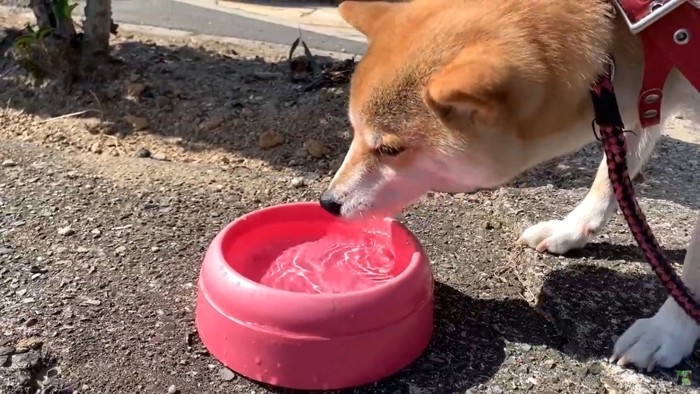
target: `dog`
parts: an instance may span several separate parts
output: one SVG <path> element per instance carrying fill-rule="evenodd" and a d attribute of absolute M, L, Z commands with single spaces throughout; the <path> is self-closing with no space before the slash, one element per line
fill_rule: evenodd
<path fill-rule="evenodd" d="M 416 0 L 408 2 L 344 1 L 338 11 L 348 23 L 367 37 L 368 50 L 357 66 L 350 83 L 349 119 L 354 131 L 350 148 L 319 203 L 332 214 L 350 219 L 373 215 L 395 215 L 427 192 L 466 193 L 503 186 L 524 171 L 553 158 L 572 153 L 595 139 L 590 126 L 594 115 L 589 89 L 613 56 L 617 72 L 614 80 L 621 114 L 628 129 L 628 164 L 631 178 L 639 174 L 661 134 L 661 126 L 641 128 L 637 107 L 644 61 L 641 43 L 608 0 Z M 700 328 L 670 297 L 653 317 L 637 319 L 616 342 L 611 360 L 652 371 L 656 366 L 671 368 L 692 353 Z M 545 253 L 562 254 L 585 245 L 604 226 L 618 208 L 608 177 L 606 162 L 602 160 L 591 188 L 580 204 L 563 219 L 542 222 L 524 230 L 518 242 Z M 682 111 L 700 121 L 691 107 L 700 108 L 697 92 L 679 72 L 673 71 L 664 88 L 661 125 Z M 694 294 L 700 294 L 700 220 L 696 221 L 681 277 Z"/>

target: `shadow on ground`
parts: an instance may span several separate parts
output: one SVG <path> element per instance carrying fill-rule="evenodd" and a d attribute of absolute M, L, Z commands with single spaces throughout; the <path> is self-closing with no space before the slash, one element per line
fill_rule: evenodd
<path fill-rule="evenodd" d="M 448 284 L 436 282 L 435 330 L 432 341 L 427 351 L 413 364 L 392 377 L 371 386 L 355 389 L 356 393 L 393 393 L 436 392 L 452 393 L 461 392 L 488 380 L 498 371 L 506 357 L 507 342 L 521 342 L 536 345 L 545 345 L 551 347 L 560 347 L 562 340 L 553 325 L 547 322 L 543 316 L 522 300 L 482 300 L 471 298 Z M 297 392 L 267 387 L 273 392 L 292 393 Z"/>
<path fill-rule="evenodd" d="M 112 55 L 122 63 L 111 67 L 107 75 L 100 75 L 108 82 L 99 84 L 86 83 L 75 85 L 72 93 L 53 85 L 37 89 L 24 77 L 25 73 L 6 57 L 0 60 L 0 99 L 4 105 L 49 119 L 86 110 L 81 116 L 71 116 L 69 120 L 80 118 L 90 122 L 85 134 L 87 141 L 103 135 L 117 138 L 122 146 L 127 146 L 140 135 L 149 135 L 172 141 L 174 152 L 201 152 L 219 150 L 247 158 L 261 159 L 274 166 L 292 166 L 302 170 L 327 172 L 331 160 L 344 153 L 350 133 L 346 115 L 347 79 L 331 71 L 332 77 L 319 79 L 302 71 L 292 74 L 299 80 L 293 83 L 291 68 L 286 56 L 263 46 L 260 51 L 275 57 L 274 61 L 258 56 L 249 48 L 237 48 L 234 44 L 211 43 L 193 46 L 159 44 L 148 40 L 129 40 L 128 33 L 125 38 L 114 39 Z M 349 63 L 316 55 L 315 59 L 321 69 L 345 70 Z M 310 138 L 322 144 L 312 158 L 304 147 Z M 134 154 L 134 152 L 113 152 L 111 147 L 103 147 L 104 154 Z M 7 43 L 16 34 L 9 34 L 0 50 L 8 47 Z M 90 150 L 90 144 L 82 140 L 84 150 Z M 56 136 L 39 136 L 50 141 Z M 300 46 L 295 56 L 303 53 Z M 81 141 L 70 141 L 79 146 Z M 290 45 L 295 38 L 290 36 Z"/>
<path fill-rule="evenodd" d="M 614 339 L 621 335 L 635 320 L 652 316 L 668 295 L 653 274 L 644 275 L 621 272 L 606 268 L 584 264 L 575 264 L 565 269 L 555 271 L 548 275 L 539 295 L 538 305 L 549 317 L 550 321 L 565 340 L 560 350 L 579 360 L 598 359 L 607 359 L 612 353 Z M 695 354 L 671 370 L 660 370 L 647 375 L 657 378 L 678 382 L 676 371 L 691 370 L 694 377 L 693 384 L 699 386 L 697 378 L 700 374 L 700 349 Z"/>

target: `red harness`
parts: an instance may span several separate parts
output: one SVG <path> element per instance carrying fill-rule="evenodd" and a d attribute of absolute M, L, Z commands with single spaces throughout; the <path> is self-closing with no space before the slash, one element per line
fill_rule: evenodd
<path fill-rule="evenodd" d="M 623 13 L 632 32 L 638 34 L 643 44 L 645 62 L 642 87 L 638 102 L 639 118 L 644 128 L 659 124 L 663 87 L 672 68 L 677 68 L 695 88 L 700 92 L 700 0 L 613 0 L 618 10 Z M 678 276 L 669 261 L 664 255 L 637 202 L 627 167 L 626 158 L 627 150 L 624 126 L 616 100 L 612 80 L 613 68 L 611 63 L 609 68 L 592 87 L 591 93 L 595 115 L 606 156 L 609 177 L 619 206 L 638 245 L 643 249 L 646 259 L 671 296 L 686 313 L 700 324 L 700 299 L 696 299 Z"/>
<path fill-rule="evenodd" d="M 676 67 L 696 89 L 700 92 L 700 0 L 614 0 L 613 2 L 626 20 L 631 31 L 639 36 L 643 45 L 644 55 L 644 71 L 643 82 L 638 102 L 639 118 L 643 128 L 659 124 L 664 85 L 671 70 Z"/>

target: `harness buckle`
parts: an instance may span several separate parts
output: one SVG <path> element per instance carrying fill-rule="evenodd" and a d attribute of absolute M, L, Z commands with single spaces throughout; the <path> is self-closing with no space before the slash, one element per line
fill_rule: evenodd
<path fill-rule="evenodd" d="M 700 8 L 700 0 L 612 0 L 612 2 L 618 10 L 623 16 L 630 30 L 633 34 L 637 34 L 645 29 L 686 2 L 690 2 L 694 6 Z"/>

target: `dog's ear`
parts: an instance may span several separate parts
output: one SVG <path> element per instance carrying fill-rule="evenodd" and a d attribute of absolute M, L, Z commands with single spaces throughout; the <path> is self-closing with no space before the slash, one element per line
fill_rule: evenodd
<path fill-rule="evenodd" d="M 510 72 L 507 65 L 503 64 L 485 48 L 472 48 L 464 48 L 455 58 L 431 75 L 423 91 L 423 98 L 425 102 L 446 127 L 459 130 L 468 125 L 476 123 L 488 127 L 497 127 L 505 120 L 507 103 L 509 95 Z"/>
<path fill-rule="evenodd" d="M 341 16 L 344 20 L 364 35 L 369 38 L 373 35 L 377 27 L 384 22 L 383 18 L 403 5 L 399 3 L 393 3 L 385 1 L 371 1 L 353 0 L 351 1 L 345 1 L 340 4 L 338 9 Z"/>

